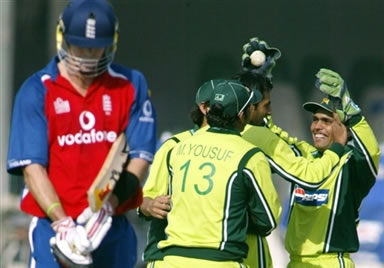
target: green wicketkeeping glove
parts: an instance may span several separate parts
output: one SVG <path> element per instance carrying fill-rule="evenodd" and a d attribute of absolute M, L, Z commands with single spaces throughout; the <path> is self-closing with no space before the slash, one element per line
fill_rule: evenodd
<path fill-rule="evenodd" d="M 281 54 L 280 50 L 276 48 L 270 47 L 268 45 L 264 40 L 260 40 L 256 37 L 251 38 L 249 42 L 243 45 L 243 50 L 244 52 L 242 56 L 242 64 L 243 70 L 252 72 L 256 74 L 262 75 L 270 79 L 272 78 L 272 69 L 276 64 L 276 60 L 280 58 Z M 251 58 L 252 52 L 259 50 L 263 52 L 265 56 L 265 62 L 257 67 L 252 63 Z"/>
<path fill-rule="evenodd" d="M 351 98 L 345 82 L 341 76 L 337 73 L 331 70 L 322 68 L 316 75 L 317 79 L 316 80 L 316 86 L 321 91 L 333 97 L 337 98 L 341 100 L 342 111 L 336 111 L 339 115 L 342 122 L 346 122 L 351 116 L 356 115 L 361 113 L 361 109 L 355 104 Z"/>
<path fill-rule="evenodd" d="M 346 85 L 344 81 L 341 76 L 337 73 L 329 69 L 321 68 L 316 75 L 317 78 L 316 83 L 321 91 L 329 95 L 342 99 L 345 93 L 349 93 Z"/>

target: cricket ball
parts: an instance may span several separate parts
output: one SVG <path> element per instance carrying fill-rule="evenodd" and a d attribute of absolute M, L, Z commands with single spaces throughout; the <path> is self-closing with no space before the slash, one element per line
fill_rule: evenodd
<path fill-rule="evenodd" d="M 263 65 L 265 63 L 266 55 L 260 50 L 255 50 L 250 56 L 251 61 L 252 65 L 256 66 L 257 67 Z"/>

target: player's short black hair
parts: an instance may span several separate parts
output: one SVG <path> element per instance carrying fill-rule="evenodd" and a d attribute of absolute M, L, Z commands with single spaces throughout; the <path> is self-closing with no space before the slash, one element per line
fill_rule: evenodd
<path fill-rule="evenodd" d="M 202 124 L 204 119 L 204 115 L 201 111 L 199 107 L 200 106 L 195 105 L 190 112 L 190 117 L 193 123 L 194 124 L 199 126 L 199 128 Z"/>
<path fill-rule="evenodd" d="M 239 120 L 238 114 L 232 117 L 229 117 L 224 114 L 224 110 L 222 105 L 220 104 L 214 104 L 212 105 L 211 105 L 206 117 L 207 117 L 207 121 L 210 127 L 215 127 L 227 129 L 235 129 L 235 124 L 237 120 Z M 248 104 L 246 108 L 245 106 L 244 112 L 245 116 L 248 116 L 248 110 L 250 106 L 250 104 Z"/>
<path fill-rule="evenodd" d="M 243 71 L 239 73 L 234 77 L 237 79 L 244 85 L 253 90 L 257 89 L 261 89 L 261 92 L 264 97 L 265 92 L 272 90 L 273 86 L 272 81 L 268 78 L 264 76 L 257 74 L 252 73 L 248 71 Z"/>

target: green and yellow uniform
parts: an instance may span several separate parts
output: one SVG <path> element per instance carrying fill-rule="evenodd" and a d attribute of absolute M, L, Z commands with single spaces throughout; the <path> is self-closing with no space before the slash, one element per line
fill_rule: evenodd
<path fill-rule="evenodd" d="M 247 256 L 246 232 L 248 227 L 248 217 L 251 217 L 260 236 L 266 236 L 276 227 L 281 213 L 281 208 L 278 196 L 272 182 L 270 167 L 265 157 L 259 150 L 242 138 L 239 132 L 215 128 L 211 128 L 206 131 L 185 140 L 177 144 L 168 155 L 168 167 L 170 175 L 170 189 L 172 208 L 168 215 L 168 224 L 166 228 L 167 239 L 160 242 L 158 246 L 162 249 L 165 255 L 164 262 L 165 267 L 171 264 L 174 256 L 186 258 L 184 267 L 197 267 L 187 261 L 192 257 L 194 262 L 201 260 L 202 264 L 207 261 L 213 261 L 219 263 L 224 267 L 238 267 Z M 234 262 L 238 266 L 232 266 Z"/>
<path fill-rule="evenodd" d="M 166 140 L 160 147 L 156 153 L 153 162 L 151 166 L 149 175 L 143 188 L 143 198 L 148 197 L 153 199 L 160 195 L 164 195 L 168 194 L 168 178 L 169 176 L 166 161 L 167 153 L 180 141 L 190 138 L 195 132 L 199 130 L 197 126 L 196 128 L 179 133 Z M 158 262 L 162 260 L 164 256 L 160 249 L 157 247 L 157 243 L 161 240 L 166 239 L 164 230 L 167 225 L 167 220 L 163 220 L 150 217 L 145 217 L 149 220 L 151 220 L 147 237 L 147 244 L 143 254 L 144 261 L 148 263 L 147 267 L 158 267 Z"/>
<path fill-rule="evenodd" d="M 316 159 L 309 159 L 304 155 L 300 155 L 299 148 L 314 148 L 310 145 L 302 142 L 291 143 L 297 139 L 288 137 L 286 132 L 273 133 L 269 128 L 265 127 L 247 125 L 242 133 L 243 138 L 262 150 L 268 160 L 272 170 L 290 182 L 295 183 L 305 188 L 315 189 L 321 185 L 328 178 L 339 162 L 343 152 L 342 144 L 333 144 L 330 149 L 325 151 L 324 157 Z M 252 267 L 261 267 L 259 264 L 259 259 L 264 259 L 266 264 L 264 267 L 271 268 L 273 265 L 266 241 L 263 244 L 264 251 L 260 251 L 260 243 L 259 239 L 266 240 L 260 237 L 250 228 L 248 231 L 247 239 L 249 248 L 249 254 L 244 263 Z M 256 239 L 257 243 L 254 242 Z"/>
<path fill-rule="evenodd" d="M 267 241 L 266 236 L 262 236 L 258 234 L 256 229 L 256 232 L 248 228 L 246 242 L 248 246 L 248 255 L 246 259 L 244 259 L 244 264 L 252 268 L 273 268 L 272 258 L 270 253 L 269 246 Z"/>
<path fill-rule="evenodd" d="M 286 236 L 286 248 L 290 255 L 291 261 L 288 267 L 296 268 L 319 267 L 355 267 L 348 253 L 357 251 L 359 245 L 356 228 L 359 220 L 359 209 L 362 201 L 374 184 L 379 162 L 380 150 L 374 134 L 363 116 L 358 115 L 349 120 L 349 128 L 353 138 L 353 144 L 344 146 L 340 160 L 331 151 L 335 152 L 340 155 L 340 147 L 333 144 L 330 149 L 321 153 L 313 146 L 305 142 L 294 142 L 295 153 L 288 150 L 289 145 L 285 145 L 286 149 L 281 149 L 285 146 L 268 147 L 265 143 L 265 139 L 261 142 L 254 141 L 267 155 L 272 168 L 284 178 L 292 182 L 291 192 L 289 221 Z M 297 159 L 306 164 L 304 167 L 296 166 Z M 287 139 L 281 140 L 280 144 L 287 143 Z M 310 186 L 320 185 L 316 188 L 310 190 Z M 300 155 L 294 159 L 292 154 Z M 288 154 L 279 156 L 283 151 Z M 329 175 L 323 172 L 329 170 Z M 250 137 L 249 133 L 243 137 Z M 312 171 L 317 167 L 317 172 Z M 272 141 L 269 145 L 275 145 Z M 326 179 L 321 179 L 322 175 Z M 256 132 L 255 128 L 252 133 Z"/>
<path fill-rule="evenodd" d="M 344 147 L 344 153 L 338 165 L 327 181 L 315 191 L 306 190 L 297 185 L 293 185 L 292 190 L 289 221 L 286 238 L 286 248 L 290 254 L 291 261 L 288 267 L 304 267 L 302 263 L 306 263 L 306 267 L 316 267 L 320 263 L 325 267 L 354 267 L 353 263 L 349 256 L 349 253 L 358 251 L 359 243 L 356 228 L 359 221 L 359 209 L 364 198 L 374 184 L 378 169 L 380 152 L 377 141 L 365 118 L 359 115 L 352 118 L 348 122 L 353 141 Z M 322 154 L 314 149 L 304 152 L 310 157 L 317 158 Z"/>
<path fill-rule="evenodd" d="M 247 125 L 242 133 L 243 138 L 251 143 L 261 149 L 266 156 L 274 172 L 290 182 L 295 183 L 305 188 L 314 189 L 318 188 L 330 175 L 339 163 L 343 152 L 343 145 L 336 143 L 332 144 L 330 148 L 324 152 L 324 157 L 316 159 L 308 158 L 305 152 L 300 152 L 300 148 L 304 148 L 307 151 L 313 150 L 313 146 L 305 142 L 296 142 L 291 145 L 291 140 L 296 140 L 285 136 L 286 132 L 282 133 L 275 133 L 266 127 L 253 126 Z"/>

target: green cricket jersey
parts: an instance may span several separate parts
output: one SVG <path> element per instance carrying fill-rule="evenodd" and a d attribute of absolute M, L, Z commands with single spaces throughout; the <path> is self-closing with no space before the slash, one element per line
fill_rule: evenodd
<path fill-rule="evenodd" d="M 359 221 L 359 209 L 363 199 L 374 184 L 378 169 L 380 153 L 379 147 L 373 132 L 363 116 L 354 116 L 349 122 L 349 128 L 354 141 L 343 147 L 345 152 L 327 180 L 316 190 L 308 190 L 293 182 L 292 187 L 289 221 L 286 236 L 286 248 L 292 257 L 315 256 L 325 253 L 354 252 L 358 251 L 359 243 L 356 228 Z M 313 150 L 303 151 L 311 146 L 300 146 L 296 147 L 310 159 L 315 159 L 321 156 L 320 152 Z"/>
<path fill-rule="evenodd" d="M 323 183 L 324 183 L 338 164 L 343 153 L 343 148 L 341 144 L 334 143 L 329 149 L 324 152 L 324 157 L 317 159 L 309 159 L 304 155 L 299 152 L 295 145 L 300 147 L 316 150 L 313 146 L 302 142 L 292 145 L 266 127 L 253 126 L 247 125 L 242 134 L 243 138 L 261 149 L 266 156 L 274 172 L 275 172 L 285 179 L 293 183 L 295 183 L 306 189 L 316 189 Z"/>
<path fill-rule="evenodd" d="M 270 167 L 264 155 L 251 144 L 242 139 L 239 132 L 230 131 L 216 128 L 211 128 L 204 132 L 200 133 L 175 145 L 168 155 L 168 166 L 170 177 L 170 189 L 172 208 L 168 215 L 168 224 L 166 228 L 167 239 L 160 242 L 158 246 L 164 250 L 165 255 L 175 255 L 221 261 L 228 260 L 240 261 L 247 256 L 248 247 L 245 242 L 248 225 L 248 217 L 252 218 L 260 235 L 264 236 L 270 233 L 277 225 L 281 212 L 281 208 L 278 196 L 272 182 Z"/>
<path fill-rule="evenodd" d="M 169 175 L 166 162 L 167 153 L 180 141 L 190 138 L 199 128 L 195 128 L 177 134 L 166 140 L 160 147 L 156 153 L 147 179 L 143 188 L 143 197 L 148 197 L 153 199 L 160 195 L 168 195 L 168 179 Z M 167 225 L 167 220 L 163 220 L 154 218 L 150 218 L 151 222 L 148 231 L 147 244 L 143 254 L 144 261 L 163 260 L 163 254 L 157 246 L 158 242 L 166 238 L 164 230 Z"/>

